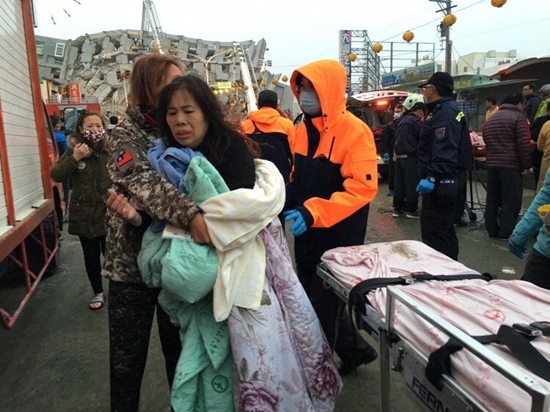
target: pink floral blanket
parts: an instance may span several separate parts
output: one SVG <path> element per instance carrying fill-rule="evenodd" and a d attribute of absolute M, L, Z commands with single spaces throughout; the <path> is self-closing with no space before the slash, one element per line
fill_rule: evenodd
<path fill-rule="evenodd" d="M 234 306 L 228 320 L 234 363 L 234 387 L 235 410 L 244 412 L 261 411 L 265 412 L 286 411 L 332 411 L 342 385 L 331 351 L 315 313 L 293 269 L 287 244 L 279 220 L 275 219 L 268 230 L 264 230 L 261 235 L 266 251 L 266 278 L 259 310 L 249 310 Z"/>

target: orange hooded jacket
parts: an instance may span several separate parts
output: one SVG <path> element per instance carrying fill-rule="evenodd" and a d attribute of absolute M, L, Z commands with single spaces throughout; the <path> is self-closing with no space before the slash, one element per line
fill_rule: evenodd
<path fill-rule="evenodd" d="M 253 134 L 255 129 L 253 121 L 261 131 L 265 133 L 269 133 L 273 132 L 282 133 L 288 136 L 289 145 L 292 149 L 295 138 L 295 127 L 292 122 L 292 121 L 287 118 L 282 116 L 276 109 L 266 106 L 264 106 L 258 110 L 250 113 L 247 119 L 242 122 L 241 127 L 241 134 Z"/>
<path fill-rule="evenodd" d="M 302 212 L 307 225 L 313 228 L 330 228 L 355 214 L 370 203 L 377 194 L 378 186 L 377 157 L 373 135 L 369 127 L 346 109 L 346 100 L 345 91 L 347 80 L 345 69 L 337 60 L 319 60 L 295 70 L 289 82 L 295 96 L 299 100 L 296 79 L 300 73 L 312 82 L 320 101 L 322 112 L 321 116 L 308 119 L 306 114 L 304 121 L 297 127 L 295 143 L 292 148 L 295 159 L 295 167 L 292 177 L 292 186 L 286 208 L 296 208 Z M 311 176 L 315 171 L 319 171 L 316 176 Z M 343 226 L 339 224 L 340 230 L 344 230 Z M 366 217 L 364 223 L 366 231 Z"/>

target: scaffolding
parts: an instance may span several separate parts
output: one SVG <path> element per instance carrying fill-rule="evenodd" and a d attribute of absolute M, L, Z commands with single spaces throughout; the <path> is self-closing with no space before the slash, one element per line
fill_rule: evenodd
<path fill-rule="evenodd" d="M 380 87 L 380 61 L 379 57 L 373 50 L 373 45 L 369 38 L 366 30 L 340 30 L 340 54 L 339 52 L 340 60 L 346 69 L 348 80 L 346 91 L 350 96 L 355 94 L 373 90 L 378 90 Z M 357 58 L 353 61 L 348 58 L 353 53 Z"/>
<path fill-rule="evenodd" d="M 379 59 L 381 67 L 381 84 L 382 88 L 393 88 L 415 84 L 430 77 L 436 70 L 434 57 L 435 55 L 435 43 L 411 42 L 379 42 L 383 47 L 379 54 Z"/>

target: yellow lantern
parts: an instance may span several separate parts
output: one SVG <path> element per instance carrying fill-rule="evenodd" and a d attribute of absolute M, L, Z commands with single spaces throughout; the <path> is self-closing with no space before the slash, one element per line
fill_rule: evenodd
<path fill-rule="evenodd" d="M 455 23 L 457 19 L 455 15 L 450 13 L 443 18 L 443 22 L 446 26 L 450 27 L 451 26 Z"/>
<path fill-rule="evenodd" d="M 248 90 L 249 88 L 248 84 L 247 86 L 246 84 L 244 87 L 244 90 Z"/>
<path fill-rule="evenodd" d="M 494 7 L 500 8 L 506 4 L 507 0 L 491 0 L 491 5 Z"/>
<path fill-rule="evenodd" d="M 407 42 L 409 42 L 413 40 L 414 38 L 414 33 L 412 31 L 408 30 L 403 34 L 402 38 Z"/>
<path fill-rule="evenodd" d="M 352 53 L 348 55 L 348 61 L 352 62 L 356 61 L 357 57 L 358 56 L 354 53 Z"/>
<path fill-rule="evenodd" d="M 271 82 L 273 85 L 277 85 L 278 81 L 276 78 L 273 78 L 271 81 Z"/>
<path fill-rule="evenodd" d="M 261 86 L 264 87 L 268 86 L 267 85 L 267 83 L 265 80 L 261 82 Z"/>
<path fill-rule="evenodd" d="M 218 94 L 218 90 L 213 90 L 213 94 L 216 95 Z"/>
<path fill-rule="evenodd" d="M 230 89 L 231 93 L 234 93 L 235 92 L 235 88 L 233 87 Z"/>
<path fill-rule="evenodd" d="M 383 45 L 380 43 L 375 43 L 373 46 L 373 51 L 376 53 L 378 53 L 382 51 L 383 49 Z"/>
<path fill-rule="evenodd" d="M 288 77 L 285 75 L 283 75 L 281 79 L 283 82 L 287 82 L 288 81 Z"/>

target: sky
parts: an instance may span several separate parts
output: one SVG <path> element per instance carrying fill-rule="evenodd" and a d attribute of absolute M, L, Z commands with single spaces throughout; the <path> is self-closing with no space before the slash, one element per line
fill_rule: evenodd
<path fill-rule="evenodd" d="M 266 39 L 268 50 L 264 57 L 274 62 L 270 72 L 290 75 L 294 69 L 315 60 L 327 58 L 338 58 L 339 30 L 367 30 L 370 40 L 388 45 L 392 42 L 403 42 L 401 34 L 410 29 L 415 35 L 413 42 L 434 43 L 436 60 L 444 60 L 445 53 L 437 27 L 443 16 L 437 1 L 425 0 L 294 0 L 291 6 L 282 7 L 282 2 L 265 2 L 241 0 L 224 1 L 220 0 L 207 1 L 153 0 L 164 33 L 212 41 L 241 41 Z M 486 52 L 493 49 L 502 52 L 516 49 L 520 58 L 537 57 L 550 54 L 547 30 L 550 20 L 548 0 L 510 0 L 501 8 L 492 7 L 490 0 L 450 0 L 457 20 L 450 33 L 453 44 L 453 59 L 472 52 Z M 38 17 L 35 34 L 64 39 L 74 39 L 84 34 L 121 29 L 141 29 L 142 2 L 138 0 L 34 0 Z M 399 49 L 415 48 L 412 44 L 402 44 Z"/>

